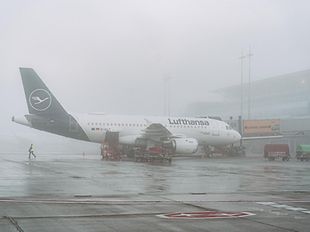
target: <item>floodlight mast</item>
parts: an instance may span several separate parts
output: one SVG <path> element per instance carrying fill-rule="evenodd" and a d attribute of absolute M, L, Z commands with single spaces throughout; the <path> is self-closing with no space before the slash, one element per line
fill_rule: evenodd
<path fill-rule="evenodd" d="M 248 71 L 248 119 L 251 119 L 251 58 L 253 55 L 253 53 L 251 53 L 251 49 L 249 46 L 249 53 L 247 54 L 248 60 L 248 66 L 249 64 Z"/>
<path fill-rule="evenodd" d="M 243 117 L 243 110 L 244 98 L 243 93 L 244 95 L 244 75 L 243 71 L 244 67 L 243 68 L 244 64 L 244 59 L 246 58 L 245 54 L 244 56 L 242 51 L 241 53 L 241 56 L 237 59 L 240 59 L 240 63 L 241 67 L 240 72 L 240 115 L 242 119 Z"/>

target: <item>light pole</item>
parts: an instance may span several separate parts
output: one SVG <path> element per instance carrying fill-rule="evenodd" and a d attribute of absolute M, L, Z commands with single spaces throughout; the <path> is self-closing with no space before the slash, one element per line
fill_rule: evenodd
<path fill-rule="evenodd" d="M 249 64 L 248 71 L 248 119 L 252 118 L 251 117 L 251 57 L 254 55 L 251 53 L 251 49 L 249 46 L 249 53 L 247 54 L 248 60 L 248 66 Z"/>
<path fill-rule="evenodd" d="M 164 115 L 169 116 L 170 116 L 170 102 L 171 98 L 170 93 L 170 80 L 173 79 L 169 76 L 167 76 L 163 78 L 164 84 Z"/>
<path fill-rule="evenodd" d="M 240 75 L 241 79 L 240 82 L 240 115 L 242 119 L 243 117 L 243 102 L 244 104 L 243 95 L 244 94 L 243 85 L 244 79 L 243 75 L 243 71 L 244 59 L 247 57 L 241 53 L 241 56 L 237 59 L 240 59 L 240 64 L 241 64 Z"/>

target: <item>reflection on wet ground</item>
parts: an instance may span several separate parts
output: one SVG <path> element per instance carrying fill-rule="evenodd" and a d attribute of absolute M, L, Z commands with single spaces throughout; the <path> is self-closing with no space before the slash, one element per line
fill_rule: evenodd
<path fill-rule="evenodd" d="M 0 231 L 45 231 L 180 231 L 207 231 L 211 230 L 222 231 L 260 231 L 264 230 L 269 231 L 308 231 L 310 215 L 310 162 L 300 162 L 293 160 L 289 162 L 275 161 L 271 162 L 258 158 L 212 159 L 188 158 L 175 158 L 171 165 L 157 165 L 124 161 L 120 162 L 101 161 L 98 156 L 50 155 L 43 155 L 34 160 L 29 161 L 26 156 L 14 154 L 0 155 Z M 217 211 L 245 211 L 256 214 L 247 218 L 233 219 L 212 219 L 212 223 L 207 219 L 183 222 L 184 219 L 164 219 L 155 216 L 158 214 L 176 212 L 193 212 L 206 210 Z"/>

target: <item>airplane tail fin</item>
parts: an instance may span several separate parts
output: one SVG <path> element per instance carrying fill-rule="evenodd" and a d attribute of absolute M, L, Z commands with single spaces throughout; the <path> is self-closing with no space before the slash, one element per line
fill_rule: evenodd
<path fill-rule="evenodd" d="M 32 68 L 20 68 L 20 71 L 26 99 L 28 107 L 29 113 L 42 116 L 49 116 L 59 117 L 69 115 L 50 91 L 40 78 Z"/>

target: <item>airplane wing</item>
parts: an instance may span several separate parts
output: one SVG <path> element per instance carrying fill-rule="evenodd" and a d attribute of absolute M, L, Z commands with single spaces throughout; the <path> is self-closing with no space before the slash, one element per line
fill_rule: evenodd
<path fill-rule="evenodd" d="M 165 127 L 162 124 L 158 123 L 152 123 L 145 129 L 142 135 L 142 137 L 147 139 L 154 140 L 158 140 L 161 138 L 167 138 L 172 136 L 172 133 Z"/>
<path fill-rule="evenodd" d="M 240 138 L 244 141 L 253 140 L 258 140 L 269 139 L 273 139 L 282 138 L 285 136 L 281 135 L 276 135 L 274 136 L 262 136 L 248 137 L 244 137 Z"/>
<path fill-rule="evenodd" d="M 185 137 L 184 135 L 180 134 L 172 134 L 166 127 L 159 123 L 151 123 L 144 131 L 142 134 L 142 138 L 143 138 L 156 141 L 160 141 L 161 139 L 174 138 L 180 138 Z"/>

